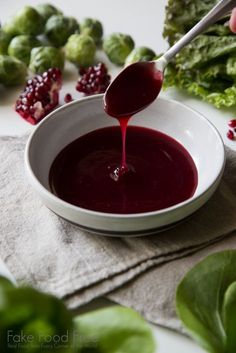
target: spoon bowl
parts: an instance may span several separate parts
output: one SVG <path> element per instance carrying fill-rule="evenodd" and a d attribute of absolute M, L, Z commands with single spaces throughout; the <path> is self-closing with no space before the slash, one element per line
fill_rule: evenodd
<path fill-rule="evenodd" d="M 130 117 L 145 108 L 155 100 L 161 90 L 163 79 L 163 72 L 161 68 L 162 59 L 158 61 L 146 62 L 137 62 L 126 67 L 111 83 L 105 93 L 104 98 L 104 108 L 107 114 L 115 118 Z"/>

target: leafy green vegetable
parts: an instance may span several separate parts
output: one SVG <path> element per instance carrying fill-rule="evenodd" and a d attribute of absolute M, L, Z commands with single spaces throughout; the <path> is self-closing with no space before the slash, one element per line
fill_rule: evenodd
<path fill-rule="evenodd" d="M 127 57 L 131 52 L 133 49 L 135 44 L 133 40 L 130 35 L 119 33 L 113 33 L 105 39 L 103 44 L 103 48 L 106 54 L 111 62 L 117 65 L 122 65 L 124 64 Z"/>
<path fill-rule="evenodd" d="M 97 353 L 135 353 L 139 352 L 146 353 L 151 353 L 155 351 L 155 345 L 151 330 L 146 322 L 136 312 L 131 309 L 117 306 L 107 308 L 95 311 L 75 318 L 76 335 L 80 338 L 77 352 L 80 353 L 90 352 Z"/>
<path fill-rule="evenodd" d="M 222 25 L 223 24 L 215 24 L 209 27 L 205 32 L 205 34 L 207 34 L 219 36 L 223 36 L 232 35 L 231 31 L 227 22 L 226 23 Z"/>
<path fill-rule="evenodd" d="M 21 35 L 14 37 L 11 41 L 8 48 L 8 55 L 13 56 L 24 62 L 27 66 L 29 64 L 31 51 L 33 48 L 42 45 L 42 44 L 39 40 L 32 36 L 28 35 Z"/>
<path fill-rule="evenodd" d="M 0 347 L 1 351 L 8 353 L 15 351 L 22 353 L 56 352 L 61 353 L 135 353 L 139 352 L 146 353 L 153 353 L 155 349 L 155 344 L 151 330 L 146 322 L 136 312 L 131 309 L 118 306 L 110 307 L 79 316 L 72 320 L 72 316 L 61 301 L 53 296 L 42 293 L 34 289 L 25 287 L 16 288 L 6 279 L 0 277 Z"/>
<path fill-rule="evenodd" d="M 224 297 L 223 310 L 223 317 L 227 338 L 227 352 L 235 352 L 236 350 L 236 334 L 235 336 L 236 330 L 236 282 L 235 280 L 228 288 L 226 292 Z"/>
<path fill-rule="evenodd" d="M 76 19 L 72 17 L 67 17 L 60 15 L 52 15 L 48 20 L 46 24 L 45 31 L 45 33 L 47 37 L 51 44 L 57 47 L 60 47 L 66 44 L 67 40 L 71 35 L 75 33 L 79 33 L 80 29 L 79 25 Z"/>
<path fill-rule="evenodd" d="M 41 47 L 34 48 L 31 52 L 30 62 L 29 69 L 35 73 L 42 73 L 46 71 L 50 68 L 51 68 L 55 67 L 60 69 L 63 70 L 64 66 L 64 56 L 63 52 L 59 49 L 53 47 L 47 46 L 48 47 L 39 46 Z"/>
<path fill-rule="evenodd" d="M 7 278 L 3 277 L 0 276 L 0 298 L 1 298 L 3 294 L 2 295 L 2 291 L 4 291 L 11 288 L 14 288 L 14 286 Z M 1 306 L 1 302 L 0 304 Z"/>
<path fill-rule="evenodd" d="M 27 74 L 27 68 L 25 64 L 16 58 L 5 55 L 0 55 L 0 83 L 1 83 L 6 86 L 15 86 L 23 83 Z"/>
<path fill-rule="evenodd" d="M 236 65 L 235 61 L 236 45 L 236 36 L 230 32 L 228 24 L 229 16 L 226 16 L 209 28 L 204 34 L 197 37 L 194 41 L 184 48 L 181 51 L 167 68 L 165 74 L 164 87 L 175 86 L 184 90 L 191 94 L 198 96 L 204 100 L 214 105 L 218 108 L 236 106 L 236 97 L 235 93 L 236 89 Z M 188 0 L 169 0 L 166 12 L 166 17 L 164 31 L 164 36 L 168 39 L 170 46 L 193 26 L 216 4 L 217 0 L 193 0 L 190 4 Z"/>
<path fill-rule="evenodd" d="M 36 9 L 33 9 L 35 8 L 28 6 L 26 6 L 19 11 L 18 11 L 16 15 L 4 26 L 4 30 L 8 33 L 13 36 L 23 34 L 33 35 L 34 36 L 39 34 L 42 33 L 44 24 L 43 19 Z"/>
<path fill-rule="evenodd" d="M 176 304 L 177 312 L 184 325 L 201 346 L 211 353 L 236 353 L 236 338 L 235 334 L 236 330 L 236 250 L 229 250 L 218 253 L 209 256 L 198 264 L 191 270 L 187 274 L 178 286 L 176 296 Z"/>
<path fill-rule="evenodd" d="M 163 36 L 168 39 L 168 41 L 171 45 L 175 42 L 176 38 L 176 34 L 184 34 L 194 26 L 218 1 L 219 0 L 169 0 L 166 9 L 166 15 Z M 223 20 L 223 27 L 226 21 L 227 20 Z"/>
<path fill-rule="evenodd" d="M 73 325 L 71 315 L 62 302 L 53 296 L 38 292 L 34 289 L 25 287 L 16 288 L 4 279 L 0 279 L 0 345 L 1 351 L 6 352 L 19 351 L 22 353 L 38 353 L 42 351 L 64 353 L 71 352 L 72 342 L 72 333 Z M 51 339 L 50 345 L 48 341 L 49 336 Z"/>
<path fill-rule="evenodd" d="M 213 62 L 213 65 L 217 59 L 227 55 L 236 51 L 236 40 L 235 35 L 219 37 L 215 36 L 207 35 L 201 35 L 196 38 L 193 42 L 181 50 L 181 51 L 176 57 L 176 67 L 180 69 L 186 70 L 193 69 L 199 67 L 204 68 L 206 63 Z M 188 58 L 188 60 L 185 59 Z"/>

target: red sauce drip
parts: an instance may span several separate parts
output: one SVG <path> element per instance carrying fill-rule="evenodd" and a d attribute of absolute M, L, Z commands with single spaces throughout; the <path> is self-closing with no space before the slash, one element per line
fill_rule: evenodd
<path fill-rule="evenodd" d="M 117 167 L 116 168 L 110 175 L 113 180 L 118 181 L 123 175 L 129 171 L 131 166 L 129 166 L 127 165 L 126 156 L 126 140 L 127 128 L 129 120 L 129 118 L 120 118 L 118 119 L 120 126 L 121 133 L 122 147 L 122 152 L 121 165 Z"/>
<path fill-rule="evenodd" d="M 112 174 L 111 172 L 111 177 L 116 181 L 130 170 L 126 163 L 126 154 L 125 150 L 126 138 L 126 131 L 129 120 L 131 116 L 148 106 L 158 95 L 162 87 L 163 73 L 156 69 L 154 62 L 140 62 L 129 66 L 119 74 L 110 86 L 104 97 L 104 108 L 107 114 L 118 119 L 121 128 L 122 138 L 122 159 L 120 167 L 116 168 Z"/>

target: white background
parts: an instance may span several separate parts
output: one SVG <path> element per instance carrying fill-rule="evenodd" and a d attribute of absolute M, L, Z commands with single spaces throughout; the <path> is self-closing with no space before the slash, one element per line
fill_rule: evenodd
<path fill-rule="evenodd" d="M 162 36 L 166 0 L 120 0 L 116 1 L 106 0 L 59 0 L 51 2 L 63 10 L 65 14 L 75 16 L 79 20 L 85 17 L 94 17 L 100 19 L 104 25 L 105 35 L 117 31 L 130 34 L 134 39 L 137 46 L 145 45 L 150 47 L 156 51 L 156 53 L 160 53 L 167 49 L 167 44 Z M 227 145 L 236 150 L 236 142 L 231 142 L 226 138 L 227 126 L 227 121 L 236 116 L 236 110 L 230 110 L 220 111 L 203 102 L 171 89 L 162 94 L 171 98 L 181 101 L 202 113 L 217 127 Z M 7 90 L 0 88 L 0 135 L 14 135 L 23 133 L 34 128 L 16 114 L 13 109 L 13 105 L 20 88 Z M 199 353 L 204 352 L 194 344 L 195 343 L 184 337 L 163 328 L 154 327 L 154 331 L 158 342 L 158 353 Z M 39 1 L 31 0 L 26 1 L 22 0 L 0 0 L 0 9 L 1 23 L 4 23 L 8 17 L 12 15 L 25 4 L 32 5 L 39 3 Z M 74 89 L 77 76 L 77 72 L 71 65 L 67 65 L 65 75 L 65 82 L 63 86 L 63 93 L 70 92 L 75 99 L 79 96 Z M 113 75 L 117 74 L 117 70 L 110 65 L 110 69 Z M 4 272 L 3 265 L 0 260 L 0 271 Z"/>

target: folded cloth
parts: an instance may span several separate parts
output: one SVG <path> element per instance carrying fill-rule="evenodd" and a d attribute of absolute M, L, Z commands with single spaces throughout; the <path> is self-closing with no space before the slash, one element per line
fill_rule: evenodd
<path fill-rule="evenodd" d="M 0 223 L 0 255 L 17 280 L 54 294 L 65 300 L 69 307 L 74 308 L 106 293 L 112 292 L 151 268 L 155 268 L 160 265 L 195 252 L 223 238 L 236 229 L 236 152 L 227 149 L 227 160 L 225 172 L 220 186 L 209 202 L 186 221 L 175 228 L 149 237 L 137 238 L 111 238 L 93 235 L 81 230 L 76 226 L 58 217 L 44 206 L 29 185 L 24 171 L 23 158 L 26 136 L 21 137 L 0 137 L 0 208 L 1 212 Z M 147 287 L 143 287 L 143 292 L 146 303 L 145 293 Z"/>

